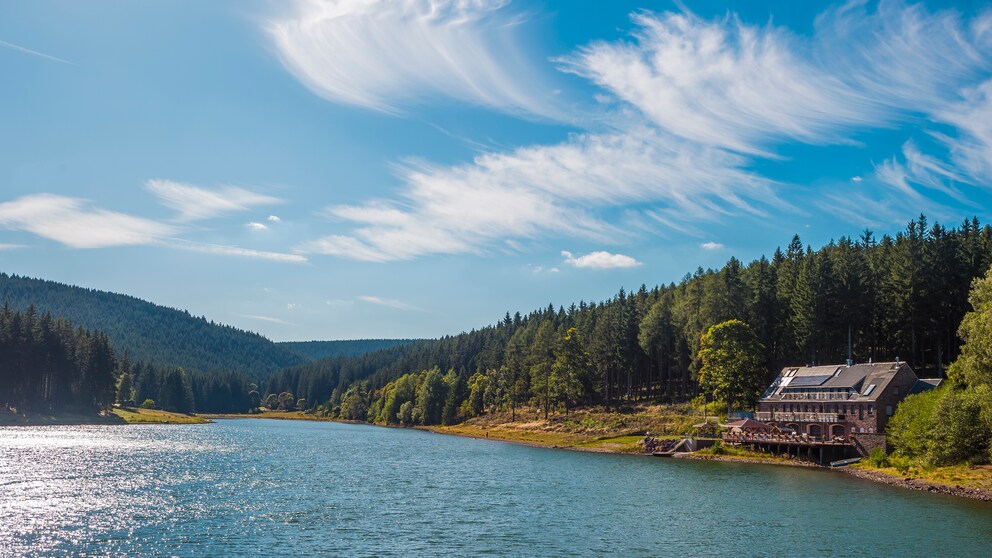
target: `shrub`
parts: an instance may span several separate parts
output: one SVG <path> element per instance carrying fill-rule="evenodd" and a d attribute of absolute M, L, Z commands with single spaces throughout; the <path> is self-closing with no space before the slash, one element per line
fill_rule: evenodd
<path fill-rule="evenodd" d="M 140 407 L 144 409 L 155 409 L 156 407 L 156 403 L 154 400 L 150 399 L 146 399 L 141 405 Z"/>
<path fill-rule="evenodd" d="M 891 465 L 889 457 L 883 449 L 879 447 L 876 447 L 871 450 L 865 461 L 866 464 L 875 468 L 885 468 Z"/>

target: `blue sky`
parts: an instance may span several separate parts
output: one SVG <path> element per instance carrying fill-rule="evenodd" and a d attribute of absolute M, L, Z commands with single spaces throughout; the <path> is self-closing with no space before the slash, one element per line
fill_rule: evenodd
<path fill-rule="evenodd" d="M 676 281 L 697 267 L 719 266 L 733 255 L 747 262 L 786 244 L 795 233 L 814 246 L 868 229 L 894 233 L 920 212 L 951 226 L 972 215 L 992 221 L 992 4 L 981 2 L 907 4 L 899 2 L 527 2 L 498 0 L 164 1 L 139 2 L 2 2 L 0 14 L 0 270 L 138 296 L 283 340 L 437 336 L 483 326 L 509 312 L 610 297 L 619 289 Z"/>

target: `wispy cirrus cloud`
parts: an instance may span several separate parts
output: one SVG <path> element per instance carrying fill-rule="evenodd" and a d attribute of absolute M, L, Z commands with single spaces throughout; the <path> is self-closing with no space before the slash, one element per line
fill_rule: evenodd
<path fill-rule="evenodd" d="M 146 244 L 177 233 L 176 227 L 152 220 L 94 207 L 86 200 L 50 194 L 37 194 L 22 197 L 12 201 L 0 203 L 0 226 L 13 230 L 26 231 L 73 248 L 96 248 Z"/>
<path fill-rule="evenodd" d="M 289 254 L 192 241 L 177 237 L 183 230 L 174 225 L 97 207 L 87 200 L 46 193 L 26 196 L 0 204 L 0 226 L 7 229 L 28 232 L 71 248 L 88 249 L 127 246 L 158 246 L 195 252 L 289 263 L 306 263 L 308 258 L 299 254 Z"/>
<path fill-rule="evenodd" d="M 396 166 L 401 188 L 394 198 L 329 208 L 326 213 L 347 229 L 298 246 L 302 253 L 319 253 L 370 261 L 404 260 L 435 254 L 484 253 L 509 241 L 550 237 L 584 238 L 603 243 L 621 243 L 632 235 L 615 216 L 633 210 L 664 227 L 678 232 L 702 235 L 693 224 L 736 216 L 763 217 L 773 208 L 802 213 L 782 199 L 786 185 L 751 171 L 759 162 L 786 161 L 775 152 L 783 143 L 856 144 L 858 132 L 928 122 L 954 127 L 956 135 L 936 136 L 952 153 L 950 162 L 904 148 L 901 158 L 878 166 L 873 180 L 901 188 L 908 199 L 919 198 L 918 187 L 961 198 L 957 180 L 973 180 L 992 162 L 991 87 L 984 89 L 992 58 L 992 16 L 986 11 L 970 19 L 955 11 L 882 0 L 877 3 L 852 1 L 826 9 L 817 19 L 811 36 L 800 36 L 774 24 L 748 25 L 734 15 L 708 20 L 686 12 L 634 13 L 634 30 L 627 39 L 593 43 L 558 61 L 563 70 L 588 79 L 619 102 L 604 119 L 586 122 L 588 131 L 571 135 L 559 143 L 482 154 L 469 163 L 450 166 L 407 160 Z"/>
<path fill-rule="evenodd" d="M 445 97 L 490 108 L 548 116 L 556 111 L 549 101 L 555 94 L 547 79 L 521 51 L 522 38 L 518 29 L 524 15 L 511 7 L 507 0 L 295 0 L 291 14 L 270 22 L 268 29 L 286 68 L 310 89 L 329 100 L 392 113 L 430 97 Z"/>
<path fill-rule="evenodd" d="M 724 244 L 713 241 L 708 241 L 699 245 L 702 249 L 710 251 L 719 250 L 724 248 Z"/>
<path fill-rule="evenodd" d="M 625 268 L 638 267 L 643 264 L 634 258 L 623 254 L 614 254 L 604 251 L 597 251 L 581 256 L 574 256 L 570 251 L 561 251 L 565 263 L 574 267 L 580 268 L 599 269 Z"/>
<path fill-rule="evenodd" d="M 422 309 L 399 300 L 368 295 L 357 296 L 357 300 L 375 305 L 396 309 L 408 311 L 422 311 Z"/>
<path fill-rule="evenodd" d="M 404 260 L 432 254 L 480 253 L 497 240 L 555 235 L 566 235 L 613 243 L 626 234 L 600 216 L 600 212 L 634 203 L 651 203 L 659 212 L 670 211 L 683 217 L 707 220 L 736 211 L 761 215 L 769 207 L 780 203 L 774 196 L 772 182 L 743 170 L 743 157 L 705 146 L 674 146 L 667 137 L 650 130 L 629 130 L 626 134 L 578 135 L 563 144 L 522 148 L 509 153 L 480 155 L 470 164 L 449 168 L 411 160 L 397 168 L 405 185 L 400 202 L 374 201 L 362 206 L 332 206 L 326 211 L 331 217 L 356 225 L 349 235 L 332 235 L 300 245 L 300 251 L 371 261 Z"/>
<path fill-rule="evenodd" d="M 0 46 L 1 46 L 38 57 L 68 65 L 75 65 L 73 62 L 38 51 L 27 48 L 23 46 L 12 43 L 6 41 L 0 40 Z"/>
<path fill-rule="evenodd" d="M 191 221 L 212 218 L 228 213 L 243 211 L 255 207 L 284 203 L 279 198 L 250 191 L 239 187 L 227 186 L 214 189 L 163 179 L 154 179 L 146 182 L 145 188 L 160 200 L 162 204 L 177 211 L 180 221 Z"/>
<path fill-rule="evenodd" d="M 239 316 L 257 321 L 261 321 L 274 324 L 286 326 L 297 327 L 297 324 L 288 321 L 273 317 L 269 316 L 249 314 L 236 314 Z"/>

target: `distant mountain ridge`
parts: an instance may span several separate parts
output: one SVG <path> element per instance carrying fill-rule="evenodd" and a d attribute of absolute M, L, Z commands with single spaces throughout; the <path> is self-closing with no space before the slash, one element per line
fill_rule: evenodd
<path fill-rule="evenodd" d="M 128 351 L 132 361 L 165 366 L 178 366 L 203 373 L 240 372 L 257 379 L 262 379 L 283 368 L 307 362 L 310 358 L 291 348 L 275 343 L 261 335 L 193 316 L 190 312 L 157 305 L 132 296 L 78 287 L 50 281 L 0 273 L 0 303 L 6 302 L 12 309 L 24 310 L 33 304 L 39 313 L 47 312 L 68 319 L 76 325 L 105 332 L 118 351 Z"/>
<path fill-rule="evenodd" d="M 310 341 L 288 342 L 276 342 L 278 346 L 287 348 L 313 361 L 342 356 L 358 356 L 390 348 L 418 343 L 423 340 L 415 339 L 355 339 L 357 340 Z"/>

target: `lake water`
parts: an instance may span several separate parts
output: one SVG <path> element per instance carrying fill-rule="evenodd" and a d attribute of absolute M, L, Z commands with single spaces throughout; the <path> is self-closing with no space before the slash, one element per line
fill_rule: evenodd
<path fill-rule="evenodd" d="M 0 428 L 0 555 L 311 556 L 664 556 L 990 556 L 992 536 L 992 504 L 914 492 L 852 479 L 838 473 L 784 467 L 688 461 L 560 451 L 371 426 L 270 420 L 226 420 L 208 425 L 29 427 Z"/>

